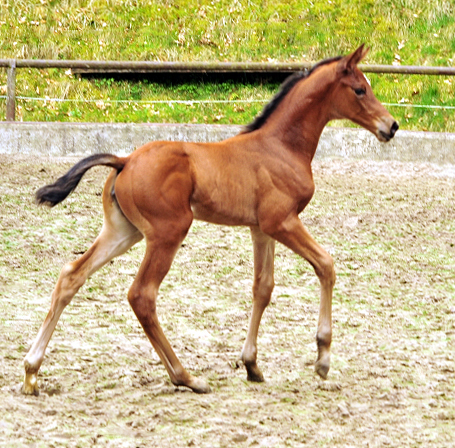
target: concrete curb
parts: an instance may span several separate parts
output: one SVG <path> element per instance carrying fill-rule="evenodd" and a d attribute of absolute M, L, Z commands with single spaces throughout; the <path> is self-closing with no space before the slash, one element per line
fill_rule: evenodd
<path fill-rule="evenodd" d="M 169 140 L 209 142 L 219 141 L 234 136 L 241 130 L 243 126 L 225 125 L 182 124 L 88 123 L 32 122 L 0 122 L 0 154 L 48 156 L 83 156 L 99 152 L 108 152 L 120 155 L 128 154 L 138 147 L 151 140 Z M 455 134 L 405 131 L 399 131 L 394 139 L 387 144 L 381 143 L 370 133 L 362 129 L 327 127 L 323 132 L 315 158 L 346 158 L 376 160 L 391 160 L 407 162 L 426 162 L 438 164 L 455 164 Z"/>

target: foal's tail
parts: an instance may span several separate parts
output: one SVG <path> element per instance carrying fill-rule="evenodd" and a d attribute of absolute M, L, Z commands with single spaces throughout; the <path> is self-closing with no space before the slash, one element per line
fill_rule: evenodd
<path fill-rule="evenodd" d="M 40 188 L 36 193 L 36 202 L 41 205 L 43 204 L 52 207 L 63 201 L 77 186 L 84 174 L 91 168 L 95 166 L 102 165 L 111 167 L 121 171 L 125 165 L 128 159 L 127 157 L 120 157 L 109 154 L 95 154 L 80 161 L 54 183 Z"/>

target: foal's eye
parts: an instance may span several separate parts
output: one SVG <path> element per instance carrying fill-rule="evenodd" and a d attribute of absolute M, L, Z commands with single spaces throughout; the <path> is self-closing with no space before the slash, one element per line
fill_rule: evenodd
<path fill-rule="evenodd" d="M 366 90 L 363 88 L 358 88 L 354 89 L 354 91 L 357 96 L 361 96 L 366 94 Z"/>

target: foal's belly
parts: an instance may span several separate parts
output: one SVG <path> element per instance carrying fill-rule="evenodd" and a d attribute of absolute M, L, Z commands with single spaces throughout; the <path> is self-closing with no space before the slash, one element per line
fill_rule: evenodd
<path fill-rule="evenodd" d="M 228 202 L 216 203 L 210 202 L 206 203 L 194 202 L 191 203 L 191 208 L 193 212 L 194 219 L 222 225 L 239 226 L 254 226 L 258 224 L 257 220 L 257 216 L 254 204 L 248 203 L 250 201 L 232 200 Z"/>

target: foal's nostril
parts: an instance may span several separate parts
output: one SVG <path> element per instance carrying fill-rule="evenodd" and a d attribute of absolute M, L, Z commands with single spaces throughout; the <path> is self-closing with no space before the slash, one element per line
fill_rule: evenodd
<path fill-rule="evenodd" d="M 390 132 L 392 138 L 394 136 L 399 127 L 398 123 L 395 120 L 393 124 L 392 124 Z"/>

